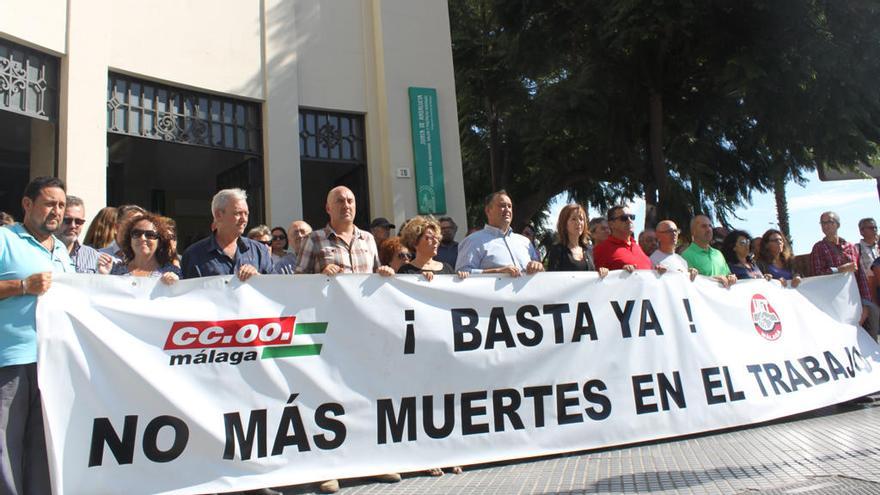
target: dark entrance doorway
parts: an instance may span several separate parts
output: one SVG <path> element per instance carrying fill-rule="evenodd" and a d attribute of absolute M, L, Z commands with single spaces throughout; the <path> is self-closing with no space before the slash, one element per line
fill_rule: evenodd
<path fill-rule="evenodd" d="M 300 109 L 299 116 L 303 214 L 305 220 L 315 228 L 319 228 L 327 223 L 328 218 L 325 210 L 327 192 L 334 187 L 343 185 L 351 189 L 355 196 L 357 204 L 355 223 L 360 228 L 366 229 L 370 220 L 370 209 L 365 150 L 364 120 L 362 115 L 307 109 Z"/>
<path fill-rule="evenodd" d="M 260 108 L 256 103 L 200 93 L 111 73 L 108 79 L 108 205 L 134 203 L 174 219 L 178 228 L 178 249 L 181 253 L 189 244 L 209 234 L 212 217 L 210 205 L 213 195 L 221 189 L 236 187 L 247 190 L 251 226 L 265 222 L 264 183 Z"/>

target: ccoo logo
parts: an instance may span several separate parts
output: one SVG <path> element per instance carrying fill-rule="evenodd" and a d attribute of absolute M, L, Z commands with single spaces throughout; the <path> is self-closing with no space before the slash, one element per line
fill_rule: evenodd
<path fill-rule="evenodd" d="M 752 297 L 751 304 L 751 315 L 755 328 L 760 335 L 766 339 L 772 341 L 776 340 L 780 337 L 782 330 L 781 321 L 777 313 L 770 304 L 768 300 L 761 294 L 756 294 Z"/>

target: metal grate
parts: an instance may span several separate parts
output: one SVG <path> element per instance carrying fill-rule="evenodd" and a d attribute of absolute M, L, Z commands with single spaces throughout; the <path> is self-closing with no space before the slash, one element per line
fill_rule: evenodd
<path fill-rule="evenodd" d="M 0 109 L 9 111 L 35 118 L 54 122 L 57 118 L 58 98 L 59 63 L 57 58 L 0 38 Z"/>
<path fill-rule="evenodd" d="M 225 150 L 246 152 L 257 155 L 262 155 L 261 119 L 259 106 L 254 103 L 195 92 L 111 73 L 108 78 L 107 99 L 108 132 Z"/>
<path fill-rule="evenodd" d="M 299 121 L 300 157 L 308 160 L 353 163 L 365 163 L 365 144 L 364 121 L 362 115 L 305 109 L 299 109 Z"/>

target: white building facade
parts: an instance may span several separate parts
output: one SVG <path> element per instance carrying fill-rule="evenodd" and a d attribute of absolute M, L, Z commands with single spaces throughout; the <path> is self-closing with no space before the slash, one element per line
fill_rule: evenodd
<path fill-rule="evenodd" d="M 14 209 L 27 177 L 56 174 L 67 182 L 69 192 L 84 199 L 89 217 L 106 205 L 135 203 L 176 219 L 182 234 L 194 238 L 207 233 L 211 197 L 219 188 L 235 186 L 249 190 L 253 224 L 285 225 L 302 217 L 317 227 L 325 224 L 324 199 L 329 188 L 342 183 L 354 189 L 359 205 L 358 225 L 365 226 L 372 217 L 383 216 L 398 224 L 419 213 L 447 214 L 465 226 L 465 210 L 448 11 L 443 0 L 0 0 L 0 136 L 0 209 Z M 415 163 L 418 122 L 425 108 L 412 106 L 412 88 L 421 88 L 436 95 L 426 108 L 435 115 L 436 127 L 428 139 L 435 147 L 428 164 L 434 181 L 430 207 L 419 202 L 428 176 Z"/>

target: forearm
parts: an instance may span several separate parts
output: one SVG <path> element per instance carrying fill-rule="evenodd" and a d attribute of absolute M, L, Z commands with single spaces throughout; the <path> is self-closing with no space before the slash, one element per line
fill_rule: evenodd
<path fill-rule="evenodd" d="M 22 280 L 18 279 L 14 279 L 12 280 L 6 280 L 0 281 L 0 299 L 5 299 L 11 297 L 19 296 L 23 295 L 22 284 Z"/>

